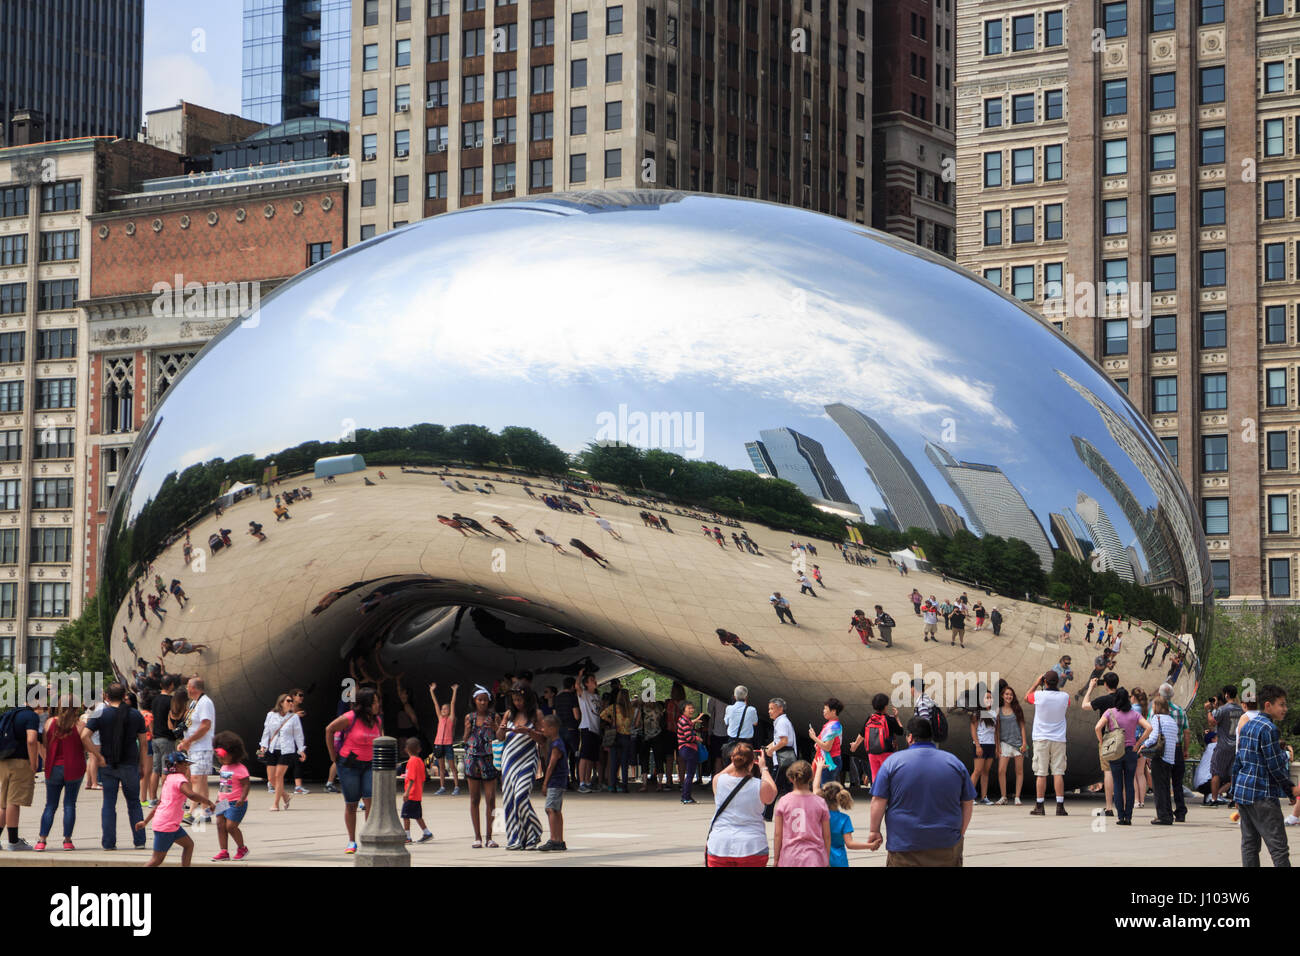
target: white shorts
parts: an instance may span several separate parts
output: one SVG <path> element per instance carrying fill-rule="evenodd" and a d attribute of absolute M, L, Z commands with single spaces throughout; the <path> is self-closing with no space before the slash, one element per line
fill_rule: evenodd
<path fill-rule="evenodd" d="M 1016 747 L 1004 741 L 999 741 L 999 756 L 1002 758 L 1009 758 L 1022 756 L 1021 751 Z"/>
<path fill-rule="evenodd" d="M 211 774 L 213 770 L 213 758 L 214 754 L 212 750 L 195 751 L 191 749 L 188 753 L 189 759 L 189 772 L 191 776 L 206 776 Z"/>

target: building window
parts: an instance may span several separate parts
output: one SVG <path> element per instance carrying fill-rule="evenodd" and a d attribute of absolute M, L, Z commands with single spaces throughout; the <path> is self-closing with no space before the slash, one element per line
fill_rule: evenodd
<path fill-rule="evenodd" d="M 40 233 L 40 262 L 75 260 L 79 258 L 79 231 L 74 229 Z M 15 243 L 20 253 L 13 262 L 5 262 L 0 255 L 0 265 L 20 265 L 26 262 L 26 236 L 7 237 L 12 240 L 22 240 L 21 244 Z"/>
<path fill-rule="evenodd" d="M 1104 355 L 1124 355 L 1128 353 L 1128 332 L 1129 324 L 1127 319 L 1120 320 L 1107 320 L 1104 324 L 1105 341 L 1104 350 Z"/>
<path fill-rule="evenodd" d="M 378 44 L 367 44 L 363 46 L 363 71 L 373 71 L 378 69 Z"/>
<path fill-rule="evenodd" d="M 1058 299 L 1063 296 L 1063 272 L 1064 264 L 1060 262 L 1049 262 L 1043 264 L 1043 300 Z"/>
<path fill-rule="evenodd" d="M 1288 403 L 1288 392 L 1287 369 L 1266 369 L 1266 406 L 1271 407 L 1285 407 Z"/>
<path fill-rule="evenodd" d="M 447 189 L 447 175 L 446 171 L 441 171 L 437 172 L 431 172 L 426 174 L 426 199 L 444 199 L 448 198 Z"/>
<path fill-rule="evenodd" d="M 1223 23 L 1225 0 L 1200 0 L 1200 22 L 1202 26 L 1206 25 Z"/>
<path fill-rule="evenodd" d="M 75 407 L 76 379 L 70 378 L 61 379 L 37 379 L 37 409 L 62 409 Z"/>
<path fill-rule="evenodd" d="M 1282 156 L 1284 152 L 1284 121 L 1280 119 L 1270 119 L 1263 122 L 1264 141 L 1264 155 L 1270 157 Z"/>
<path fill-rule="evenodd" d="M 1220 349 L 1226 347 L 1226 312 L 1220 311 L 1202 313 L 1201 321 L 1202 327 L 1201 344 L 1202 349 Z"/>
<path fill-rule="evenodd" d="M 1125 295 L 1128 291 L 1128 263 L 1126 258 L 1102 260 L 1103 278 L 1106 285 L 1106 294 L 1110 296 Z"/>
<path fill-rule="evenodd" d="M 587 106 L 576 106 L 571 108 L 571 114 L 569 128 L 570 135 L 584 135 L 587 131 Z"/>
<path fill-rule="evenodd" d="M 426 128 L 426 151 L 430 153 L 446 151 L 449 140 L 449 133 L 447 125 L 431 125 Z"/>
<path fill-rule="evenodd" d="M 1026 302 L 1033 302 L 1035 295 L 1035 285 L 1034 266 L 1030 265 L 1012 267 L 1012 294 L 1017 298 Z"/>
<path fill-rule="evenodd" d="M 623 6 L 609 6 L 606 11 L 606 35 L 618 35 L 623 33 Z"/>
<path fill-rule="evenodd" d="M 41 186 L 41 212 L 46 213 L 78 210 L 81 206 L 81 180 L 74 180 L 46 184 Z"/>
<path fill-rule="evenodd" d="M 605 149 L 604 164 L 604 178 L 608 179 L 621 177 L 621 149 Z"/>
<path fill-rule="evenodd" d="M 1203 512 L 1204 530 L 1206 534 L 1215 535 L 1228 535 L 1228 498 L 1204 498 L 1203 503 Z"/>
<path fill-rule="evenodd" d="M 552 187 L 552 178 L 553 160 L 549 159 L 535 159 L 530 162 L 530 188 L 537 189 L 548 188 Z"/>
<path fill-rule="evenodd" d="M 984 157 L 984 184 L 986 188 L 1002 186 L 1002 154 L 998 152 L 985 152 Z"/>
<path fill-rule="evenodd" d="M 28 215 L 28 190 L 26 186 L 12 186 L 10 187 L 0 188 L 0 218 L 9 218 Z"/>
<path fill-rule="evenodd" d="M 19 531 L 15 528 L 0 530 L 0 564 L 11 565 L 18 563 L 19 540 Z M 57 529 L 67 532 L 70 541 L 71 529 Z M 70 559 L 64 557 L 65 561 Z"/>
<path fill-rule="evenodd" d="M 0 236 L 0 267 L 26 264 L 27 258 L 27 236 L 23 233 L 14 235 Z M 48 234 L 42 233 L 42 245 L 44 245 L 44 236 Z"/>
<path fill-rule="evenodd" d="M 1205 226 L 1222 225 L 1226 223 L 1226 191 L 1222 188 L 1202 190 L 1200 194 L 1200 225 Z"/>
<path fill-rule="evenodd" d="M 1012 17 L 1013 51 L 1020 51 L 1033 50 L 1035 46 L 1035 17 L 1031 15 Z"/>
<path fill-rule="evenodd" d="M 1126 235 L 1128 230 L 1127 219 L 1127 199 L 1110 199 L 1103 201 L 1104 235 Z"/>
<path fill-rule="evenodd" d="M 410 84 L 399 84 L 395 86 L 394 95 L 394 107 L 396 112 L 405 112 L 410 110 Z"/>
<path fill-rule="evenodd" d="M 463 196 L 471 196 L 482 195 L 483 189 L 483 170 L 481 166 L 462 168 L 462 188 L 461 192 Z"/>
<path fill-rule="evenodd" d="M 1001 268 L 990 268 L 983 271 L 983 276 L 986 281 L 1000 289 L 1002 286 L 1002 277 L 1003 273 Z"/>
<path fill-rule="evenodd" d="M 462 78 L 463 92 L 463 104 L 483 103 L 485 94 L 485 78 L 483 74 L 466 75 Z"/>
<path fill-rule="evenodd" d="M 1035 238 L 1034 217 L 1034 206 L 1012 208 L 1012 243 L 1026 243 L 1033 242 Z"/>
<path fill-rule="evenodd" d="M 307 250 L 307 264 L 309 267 L 321 261 L 332 253 L 332 242 L 308 243 Z"/>
<path fill-rule="evenodd" d="M 49 360 L 75 358 L 77 354 L 77 329 L 52 329 L 50 330 L 37 330 L 37 352 L 36 359 L 41 360 Z"/>
<path fill-rule="evenodd" d="M 1286 243 L 1269 243 L 1264 245 L 1264 281 L 1286 281 Z"/>
<path fill-rule="evenodd" d="M 409 198 L 409 178 L 406 174 L 399 176 L 395 176 L 393 180 L 393 204 L 399 204 L 406 203 Z"/>
<path fill-rule="evenodd" d="M 1123 175 L 1127 173 L 1127 139 L 1117 139 L 1104 141 L 1104 174 L 1108 176 Z"/>
<path fill-rule="evenodd" d="M 1178 439 L 1174 436 L 1167 436 L 1159 439 L 1163 449 L 1171 464 L 1177 466 L 1178 462 Z"/>
<path fill-rule="evenodd" d="M 499 193 L 514 192 L 516 179 L 516 163 L 512 161 L 503 163 L 497 163 L 493 165 L 493 193 Z"/>
<path fill-rule="evenodd" d="M 512 144 L 517 141 L 517 118 L 512 115 L 503 117 L 498 117 L 494 119 L 493 135 L 494 143 L 498 140 L 503 143 Z"/>
<path fill-rule="evenodd" d="M 984 246 L 997 246 L 1002 244 L 1002 215 L 1001 210 L 986 210 L 984 214 Z"/>
<path fill-rule="evenodd" d="M 570 154 L 569 179 L 570 183 L 582 183 L 586 181 L 587 161 L 586 153 Z"/>
<path fill-rule="evenodd" d="M 533 66 L 531 72 L 531 94 L 554 92 L 554 64 L 549 64 Z M 584 79 L 585 83 L 585 59 L 584 62 Z"/>
<path fill-rule="evenodd" d="M 1264 0 L 1264 16 L 1277 16 L 1284 15 L 1285 11 L 1285 0 Z"/>
<path fill-rule="evenodd" d="M 1012 184 L 1028 184 L 1033 183 L 1035 178 L 1034 155 L 1034 149 L 1032 147 L 1012 150 Z"/>
<path fill-rule="evenodd" d="M 1263 183 L 1263 214 L 1265 219 L 1279 219 L 1284 217 L 1286 213 L 1285 192 L 1285 180 L 1274 180 Z"/>
<path fill-rule="evenodd" d="M 996 128 L 1003 126 L 1003 100 L 999 97 L 984 99 L 984 124 L 985 128 Z"/>
<path fill-rule="evenodd" d="M 571 61 L 571 82 L 570 84 L 572 88 L 584 88 L 587 84 L 587 63 L 586 59 L 576 59 Z"/>
<path fill-rule="evenodd" d="M 444 108 L 448 106 L 449 100 L 449 81 L 445 79 L 428 81 L 426 108 Z"/>
<path fill-rule="evenodd" d="M 411 0 L 396 0 L 395 5 L 395 18 L 397 22 L 408 22 L 411 18 Z"/>
<path fill-rule="evenodd" d="M 1207 104 L 1220 103 L 1225 101 L 1225 68 L 1221 66 L 1200 68 L 1200 104 Z"/>
<path fill-rule="evenodd" d="M 404 158 L 409 156 L 410 150 L 410 134 L 409 130 L 399 130 L 394 132 L 394 156 L 398 158 Z"/>
<path fill-rule="evenodd" d="M 65 508 L 72 507 L 73 497 L 73 478 L 57 478 L 55 479 L 34 479 L 33 484 L 33 507 L 38 509 Z"/>
<path fill-rule="evenodd" d="M 23 403 L 24 381 L 0 382 L 0 412 L 13 412 L 22 411 Z"/>
<path fill-rule="evenodd" d="M 1287 305 L 1270 305 L 1265 307 L 1265 344 L 1285 344 L 1287 340 Z"/>
<path fill-rule="evenodd" d="M 1275 61 L 1264 64 L 1264 94 L 1273 94 L 1285 92 L 1285 61 Z"/>
<path fill-rule="evenodd" d="M 1210 562 L 1213 588 L 1215 597 L 1228 597 L 1230 593 L 1230 562 L 1226 560 L 1213 560 Z"/>
<path fill-rule="evenodd" d="M 616 131 L 622 129 L 622 101 L 617 100 L 608 102 L 605 104 L 605 131 Z"/>
<path fill-rule="evenodd" d="M 1225 139 L 1225 130 L 1223 127 L 1200 129 L 1200 165 L 1212 165 L 1224 163 L 1226 154 Z"/>
<path fill-rule="evenodd" d="M 1045 91 L 1044 98 L 1044 116 L 1045 120 L 1056 120 L 1063 118 L 1063 106 L 1064 96 L 1063 91 L 1059 89 Z"/>
<path fill-rule="evenodd" d="M 1059 240 L 1063 238 L 1063 204 L 1056 203 L 1044 205 L 1044 240 Z"/>
<path fill-rule="evenodd" d="M 997 55 L 1003 53 L 1003 22 L 999 19 L 984 21 L 984 49 L 985 55 Z"/>
<path fill-rule="evenodd" d="M 34 459 L 71 458 L 74 454 L 74 428 L 47 428 L 36 430 L 34 444 Z"/>
<path fill-rule="evenodd" d="M 1151 0 L 1151 32 L 1171 31 L 1175 29 L 1175 12 L 1176 0 Z"/>
<path fill-rule="evenodd" d="M 22 457 L 22 432 L 17 430 L 0 431 L 0 461 L 20 461 Z M 1 563 L 13 563 L 11 562 L 0 562 Z"/>
<path fill-rule="evenodd" d="M 378 11 L 379 0 L 365 0 L 363 10 L 363 26 L 368 26 L 377 25 L 379 21 L 379 9 Z"/>
<path fill-rule="evenodd" d="M 1109 39 L 1123 38 L 1127 36 L 1127 2 L 1112 2 L 1103 4 L 1102 9 L 1102 15 L 1105 37 Z"/>
<path fill-rule="evenodd" d="M 61 583 L 31 582 L 29 586 L 29 616 L 37 618 L 66 617 L 69 613 L 70 583 Z M 35 669 L 39 670 L 48 670 L 50 666 L 49 661 L 42 661 L 44 665 Z M 28 637 L 29 644 L 41 640 Z M 29 665 L 33 661 L 29 646 Z M 48 654 L 41 654 L 40 657 L 48 657 Z"/>
<path fill-rule="evenodd" d="M 1268 495 L 1268 532 L 1273 533 L 1289 533 L 1289 496 L 1285 494 Z"/>
<path fill-rule="evenodd" d="M 605 83 L 614 83 L 621 82 L 622 78 L 622 53 L 615 53 L 606 55 Z"/>
<path fill-rule="evenodd" d="M 1109 116 L 1127 114 L 1127 80 L 1121 79 L 1110 80 L 1103 82 L 1104 115 Z"/>
<path fill-rule="evenodd" d="M 1033 123 L 1035 118 L 1035 94 L 1029 93 L 1027 94 L 1017 94 L 1012 97 L 1012 124 L 1024 124 Z"/>
<path fill-rule="evenodd" d="M 360 239 L 363 241 L 373 238 L 376 234 L 376 225 L 372 223 L 361 224 L 360 231 Z"/>
<path fill-rule="evenodd" d="M 1287 470 L 1289 466 L 1289 440 L 1288 433 L 1284 431 L 1271 431 L 1266 434 L 1267 460 L 1267 469 L 1272 470 Z"/>
<path fill-rule="evenodd" d="M 1044 12 L 1044 47 L 1052 47 L 1064 45 L 1064 13 L 1061 9 Z"/>
<path fill-rule="evenodd" d="M 1063 179 L 1063 146 L 1059 144 L 1044 145 L 1044 181 L 1059 181 Z"/>
<path fill-rule="evenodd" d="M 1201 286 L 1206 287 L 1216 287 L 1226 285 L 1226 250 L 1209 250 L 1201 252 Z"/>
<path fill-rule="evenodd" d="M 1290 558 L 1269 558 L 1269 567 L 1270 596 L 1281 598 L 1289 597 L 1291 592 L 1290 565 Z"/>
<path fill-rule="evenodd" d="M 78 280 L 74 279 L 41 280 L 38 284 L 38 300 L 37 307 L 38 311 L 44 311 L 68 309 L 74 308 L 78 293 Z"/>
<path fill-rule="evenodd" d="M 361 182 L 361 207 L 370 207 L 376 205 L 376 180 L 372 179 L 368 179 Z"/>
<path fill-rule="evenodd" d="M 1172 133 L 1152 134 L 1150 138 L 1151 148 L 1151 170 L 1173 169 L 1175 165 L 1176 134 Z"/>
<path fill-rule="evenodd" d="M 1166 73 L 1153 74 L 1150 78 L 1150 107 L 1152 111 L 1173 109 L 1176 105 L 1175 73 L 1170 72 Z"/>
<path fill-rule="evenodd" d="M 1163 254 L 1151 257 L 1151 282 L 1153 291 L 1173 291 L 1176 287 L 1176 254 Z"/>
<path fill-rule="evenodd" d="M 1207 411 L 1225 410 L 1227 406 L 1227 373 L 1214 373 L 1201 375 L 1202 405 L 1202 410 Z"/>
<path fill-rule="evenodd" d="M 549 140 L 553 138 L 553 111 L 544 111 L 531 114 L 530 123 L 530 137 L 532 141 L 538 141 Z"/>
<path fill-rule="evenodd" d="M 1152 352 L 1171 352 L 1176 350 L 1177 340 L 1177 325 L 1176 316 L 1172 315 L 1154 316 L 1152 322 Z"/>
<path fill-rule="evenodd" d="M 536 48 L 554 45 L 554 17 L 542 17 L 532 19 L 532 46 Z"/>
<path fill-rule="evenodd" d="M 517 97 L 517 69 L 512 69 L 496 71 L 494 75 L 494 100 L 503 100 Z"/>
<path fill-rule="evenodd" d="M 396 40 L 395 61 L 395 67 L 405 67 L 410 65 L 411 59 L 411 52 L 410 54 L 411 42 L 409 38 L 407 39 L 400 39 Z"/>
<path fill-rule="evenodd" d="M 378 89 L 365 89 L 363 92 L 362 116 L 369 116 L 377 115 L 378 109 Z"/>
<path fill-rule="evenodd" d="M 6 332 L 0 334 L 0 363 L 7 363 L 20 362 L 24 360 L 25 346 L 25 332 Z"/>
<path fill-rule="evenodd" d="M 1227 460 L 1228 452 L 1228 438 L 1224 435 L 1217 436 L 1202 436 L 1202 442 L 1203 458 L 1202 471 L 1211 473 L 1224 472 L 1228 470 Z"/>
<path fill-rule="evenodd" d="M 1172 413 L 1178 411 L 1177 390 L 1177 378 L 1173 376 L 1152 378 L 1153 411 L 1159 413 Z"/>
<path fill-rule="evenodd" d="M 1152 195 L 1150 200 L 1151 210 L 1151 231 L 1164 231 L 1176 228 L 1176 195 L 1172 193 Z"/>
<path fill-rule="evenodd" d="M 571 15 L 571 22 L 570 39 L 573 41 L 579 41 L 586 40 L 588 36 L 588 27 L 587 18 L 588 16 L 586 12 L 573 12 Z"/>

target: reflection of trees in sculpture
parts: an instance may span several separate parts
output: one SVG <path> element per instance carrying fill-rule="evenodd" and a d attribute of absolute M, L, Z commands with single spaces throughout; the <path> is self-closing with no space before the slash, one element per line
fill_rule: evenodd
<path fill-rule="evenodd" d="M 1123 616 L 1135 617 L 1144 621 L 1152 621 L 1169 630 L 1177 632 L 1183 630 L 1182 609 L 1165 593 L 1158 593 L 1138 584 L 1126 581 L 1113 571 L 1095 572 L 1086 564 L 1078 561 L 1066 552 L 1056 551 L 1050 579 L 1051 596 L 1060 600 L 1083 605 L 1091 601 L 1094 607 L 1109 601 L 1109 595 L 1119 595 Z"/>

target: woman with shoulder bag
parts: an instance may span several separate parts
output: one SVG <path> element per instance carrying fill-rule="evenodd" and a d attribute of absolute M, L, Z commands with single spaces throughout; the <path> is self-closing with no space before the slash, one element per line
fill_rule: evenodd
<path fill-rule="evenodd" d="M 707 839 L 706 850 L 706 865 L 710 867 L 766 867 L 769 857 L 766 827 L 764 816 L 765 807 L 777 798 L 777 786 L 768 769 L 765 759 L 747 743 L 741 742 L 731 748 L 730 761 L 712 780 L 716 808 Z M 753 772 L 756 755 L 761 775 L 760 780 L 754 781 Z"/>
<path fill-rule="evenodd" d="M 1156 816 L 1150 823 L 1160 825 L 1173 825 L 1174 821 L 1172 806 L 1172 785 L 1182 786 L 1182 780 L 1173 780 L 1173 769 L 1175 761 L 1175 751 L 1179 738 L 1177 721 L 1171 716 L 1168 700 L 1158 693 L 1152 697 L 1151 730 L 1144 742 L 1143 749 L 1151 764 L 1154 795 L 1156 806 Z"/>
<path fill-rule="evenodd" d="M 383 733 L 380 716 L 380 699 L 373 687 L 363 686 L 357 692 L 352 709 L 338 717 L 325 728 L 326 750 L 338 766 L 338 778 L 345 800 L 345 825 L 349 834 L 345 853 L 353 854 L 357 851 L 356 836 L 356 819 L 357 805 L 362 798 L 366 800 L 365 815 L 367 819 L 372 805 L 372 764 L 374 740 Z M 337 731 L 343 733 L 342 745 L 335 752 L 334 735 Z"/>
<path fill-rule="evenodd" d="M 285 810 L 289 809 L 291 797 L 285 783 L 288 772 L 296 765 L 300 755 L 306 756 L 301 722 L 294 708 L 294 699 L 287 694 L 280 694 L 275 706 L 266 716 L 262 738 L 258 753 L 267 770 L 268 783 L 272 786 L 275 795 L 271 811 L 279 810 L 282 801 Z"/>
<path fill-rule="evenodd" d="M 1120 688 L 1115 691 L 1113 707 L 1105 711 L 1094 727 L 1102 757 L 1108 760 L 1113 779 L 1113 796 L 1117 817 L 1117 825 L 1131 825 L 1135 799 L 1135 779 L 1138 739 L 1144 739 L 1152 728 L 1140 711 L 1133 707 L 1127 690 Z M 1139 726 L 1144 730 L 1140 738 L 1136 732 Z"/>

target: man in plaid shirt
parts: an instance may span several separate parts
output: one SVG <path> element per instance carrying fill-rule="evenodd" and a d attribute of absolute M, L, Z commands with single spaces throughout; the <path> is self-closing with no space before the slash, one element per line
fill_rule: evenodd
<path fill-rule="evenodd" d="M 1288 844 L 1279 799 L 1284 796 L 1300 797 L 1300 787 L 1292 786 L 1287 752 L 1282 748 L 1276 722 L 1285 721 L 1288 709 L 1286 692 L 1276 685 L 1264 685 L 1258 693 L 1263 715 L 1249 720 L 1240 728 L 1232 778 L 1233 795 L 1240 814 L 1242 866 L 1258 868 L 1261 838 L 1269 850 L 1274 867 L 1290 867 Z"/>
<path fill-rule="evenodd" d="M 1172 778 L 1174 782 L 1174 820 L 1179 823 L 1185 822 L 1187 811 L 1184 794 L 1184 787 L 1186 758 L 1190 743 L 1190 730 L 1185 710 L 1173 702 L 1174 688 L 1168 683 L 1162 683 L 1157 691 L 1169 702 L 1170 713 L 1177 723 L 1179 735 L 1179 739 L 1175 747 L 1175 761 L 1172 770 Z"/>

